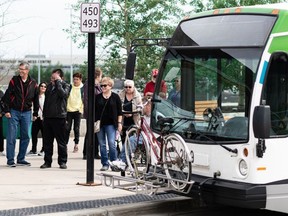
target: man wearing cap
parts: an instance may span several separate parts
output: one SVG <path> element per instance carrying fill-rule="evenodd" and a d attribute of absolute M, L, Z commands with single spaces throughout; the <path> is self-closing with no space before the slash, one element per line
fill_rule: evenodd
<path fill-rule="evenodd" d="M 153 94 L 155 89 L 155 84 L 158 74 L 158 69 L 153 69 L 152 72 L 152 76 L 151 81 L 149 81 L 146 85 L 144 89 L 144 95 L 147 99 L 148 98 L 152 97 Z M 159 94 L 161 97 L 166 99 L 167 88 L 166 84 L 164 80 L 162 80 L 161 83 L 161 89 Z"/>

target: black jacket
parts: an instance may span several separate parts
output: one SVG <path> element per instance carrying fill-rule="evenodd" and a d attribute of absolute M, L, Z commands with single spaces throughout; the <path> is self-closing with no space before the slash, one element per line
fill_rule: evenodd
<path fill-rule="evenodd" d="M 2 99 L 4 106 L 3 108 L 5 113 L 10 112 L 11 109 L 14 109 L 18 111 L 30 111 L 33 103 L 33 116 L 38 116 L 39 104 L 39 100 L 37 92 L 37 84 L 36 80 L 35 80 L 28 75 L 27 81 L 27 89 L 25 93 L 24 90 L 24 85 L 22 81 L 20 76 L 19 75 L 17 76 L 13 76 L 9 83 L 8 89 L 6 91 Z"/>
<path fill-rule="evenodd" d="M 118 116 L 122 116 L 122 103 L 120 98 L 118 94 L 117 94 L 113 92 L 108 100 L 103 98 L 103 93 L 99 94 L 95 96 L 95 120 L 101 120 L 101 127 L 104 125 L 114 125 L 117 129 L 118 123 Z M 102 117 L 101 118 L 102 111 L 103 113 Z"/>
<path fill-rule="evenodd" d="M 52 85 L 52 83 L 48 84 L 45 94 L 45 98 L 43 110 L 43 115 L 45 121 L 45 118 L 66 118 L 67 114 L 67 100 L 69 93 L 70 89 L 70 85 L 64 81 L 62 80 L 58 80 L 55 82 L 55 86 Z"/>

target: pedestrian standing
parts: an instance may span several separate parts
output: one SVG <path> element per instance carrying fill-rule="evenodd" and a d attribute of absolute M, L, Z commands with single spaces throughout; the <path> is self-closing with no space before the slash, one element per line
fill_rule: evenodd
<path fill-rule="evenodd" d="M 141 95 L 136 88 L 133 80 L 125 80 L 124 83 L 124 88 L 119 94 L 122 104 L 122 110 L 125 111 L 135 111 L 138 109 L 142 109 L 143 105 L 142 103 L 142 99 Z M 122 143 L 126 142 L 125 141 L 126 136 L 126 132 L 131 125 L 136 125 L 139 121 L 140 120 L 137 115 L 127 114 L 123 114 L 122 130 L 121 139 Z"/>
<path fill-rule="evenodd" d="M 94 74 L 95 80 L 94 90 L 95 96 L 103 92 L 102 91 L 100 84 L 102 77 L 102 70 L 98 67 L 97 67 Z M 83 100 L 84 104 L 84 111 L 83 115 L 86 120 L 86 129 L 88 128 L 88 80 L 86 80 L 84 84 L 84 96 Z M 94 159 L 99 159 L 101 158 L 99 155 L 99 146 L 98 139 L 96 133 L 94 133 Z M 86 131 L 84 143 L 83 154 L 83 158 L 85 161 L 86 157 L 87 146 L 88 140 L 88 136 L 87 129 Z"/>
<path fill-rule="evenodd" d="M 74 144 L 75 142 L 73 153 L 77 153 L 78 152 L 78 148 L 80 133 L 80 128 L 81 116 L 83 112 L 83 91 L 82 74 L 77 72 L 77 73 L 73 74 L 73 84 L 70 85 L 70 89 L 68 98 L 67 103 L 67 116 L 66 120 L 67 125 L 66 138 L 66 144 L 68 144 L 70 136 L 70 132 L 72 127 L 72 122 L 73 124 L 74 138 Z"/>
<path fill-rule="evenodd" d="M 65 137 L 66 130 L 67 104 L 67 100 L 70 88 L 70 85 L 63 80 L 64 74 L 61 69 L 56 69 L 52 71 L 51 80 L 47 87 L 45 94 L 45 99 L 43 111 L 44 122 L 44 135 L 43 139 L 44 147 L 44 164 L 39 167 L 43 169 L 50 168 L 52 163 L 53 149 L 53 143 L 55 138 L 57 142 L 58 152 L 58 163 L 61 169 L 67 169 L 67 154 L 66 135 Z"/>
<path fill-rule="evenodd" d="M 41 131 L 42 139 L 43 137 L 43 110 L 45 98 L 45 94 L 47 86 L 47 84 L 46 82 L 42 82 L 39 84 L 38 91 L 39 105 L 38 116 L 32 123 L 32 149 L 28 152 L 27 156 L 37 156 L 37 151 L 38 135 L 39 131 Z M 42 156 L 44 152 L 43 143 L 43 139 L 42 141 L 42 147 L 39 154 L 38 155 L 41 156 Z"/>
<path fill-rule="evenodd" d="M 149 98 L 147 99 L 152 98 L 155 88 L 156 82 L 158 75 L 158 69 L 153 69 L 151 75 L 151 81 L 147 82 L 144 89 L 144 97 Z M 167 86 L 165 81 L 163 80 L 161 80 L 161 85 L 159 95 L 161 97 L 164 99 L 166 99 L 167 90 Z"/>
<path fill-rule="evenodd" d="M 5 93 L 2 99 L 5 105 L 4 109 L 5 115 L 8 121 L 7 130 L 7 134 L 6 138 L 7 144 L 6 148 L 7 166 L 12 167 L 17 167 L 14 161 L 15 153 L 15 147 L 17 135 L 18 125 L 20 126 L 20 137 L 19 152 L 17 156 L 17 165 L 30 166 L 31 164 L 25 160 L 26 151 L 30 141 L 29 132 L 30 124 L 31 126 L 32 105 L 33 103 L 33 120 L 37 119 L 39 106 L 39 101 L 37 93 L 37 84 L 35 80 L 29 75 L 30 66 L 28 62 L 21 62 L 18 69 L 19 71 L 19 75 L 15 76 L 10 80 L 8 88 Z"/>
<path fill-rule="evenodd" d="M 106 145 L 106 139 L 109 147 L 109 157 L 111 162 L 117 159 L 117 154 L 115 142 L 116 134 L 117 129 L 120 134 L 122 130 L 122 105 L 121 100 L 118 94 L 112 92 L 113 84 L 114 86 L 114 81 L 109 77 L 104 77 L 101 82 L 102 93 L 97 95 L 95 98 L 95 121 L 100 120 L 101 122 L 100 126 L 100 130 L 97 134 L 98 140 L 100 146 L 102 167 L 99 171 L 105 171 L 109 169 L 108 155 Z"/>

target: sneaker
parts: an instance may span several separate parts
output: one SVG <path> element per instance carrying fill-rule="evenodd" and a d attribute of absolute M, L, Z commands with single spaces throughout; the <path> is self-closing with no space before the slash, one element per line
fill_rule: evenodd
<path fill-rule="evenodd" d="M 126 163 L 122 162 L 124 161 L 118 160 L 113 161 L 111 163 L 112 165 L 120 170 L 125 171 L 126 167 Z"/>
<path fill-rule="evenodd" d="M 30 151 L 25 155 L 30 156 L 37 156 L 37 152 L 33 152 L 32 150 Z"/>
<path fill-rule="evenodd" d="M 14 163 L 8 164 L 7 162 L 7 166 L 10 167 L 16 167 L 16 164 Z"/>
<path fill-rule="evenodd" d="M 102 166 L 103 167 L 99 170 L 102 171 L 106 171 L 110 168 L 109 167 L 108 165 L 106 165 Z"/>
<path fill-rule="evenodd" d="M 17 166 L 31 166 L 31 163 L 28 162 L 24 160 L 22 161 L 17 161 Z"/>
<path fill-rule="evenodd" d="M 112 163 L 112 162 L 108 160 L 109 165 L 111 169 L 111 171 L 116 172 L 120 172 L 119 168 Z"/>
<path fill-rule="evenodd" d="M 0 156 L 5 156 L 6 155 L 4 151 L 2 151 L 1 153 L 0 151 Z"/>
<path fill-rule="evenodd" d="M 51 168 L 51 165 L 50 165 L 46 163 L 45 163 L 39 167 L 42 169 L 49 168 Z"/>
<path fill-rule="evenodd" d="M 44 151 L 40 151 L 38 154 L 38 156 L 44 156 Z"/>
<path fill-rule="evenodd" d="M 59 167 L 61 168 L 59 169 L 67 169 L 67 165 L 64 163 L 62 165 L 61 163 Z"/>

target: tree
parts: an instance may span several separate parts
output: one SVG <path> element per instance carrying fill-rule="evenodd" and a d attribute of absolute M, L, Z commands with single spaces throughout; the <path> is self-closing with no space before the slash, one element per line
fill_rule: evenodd
<path fill-rule="evenodd" d="M 11 4 L 15 2 L 17 0 L 7 0 L 0 2 L 0 44 L 2 44 L 8 41 L 13 40 L 18 38 L 10 38 L 6 37 L 5 30 L 5 26 L 12 24 L 12 23 L 16 21 L 12 20 L 10 20 L 7 18 L 9 7 L 10 9 Z M 15 62 L 17 61 L 10 61 L 9 63 L 5 62 L 5 65 L 3 61 L 0 67 L 0 82 L 4 80 L 7 76 L 15 67 Z M 2 46 L 0 46 L 0 60 L 2 59 L 1 53 L 5 53 L 5 51 L 1 49 Z"/>
<path fill-rule="evenodd" d="M 96 40 L 100 39 L 100 44 L 98 41 L 97 47 L 103 51 L 100 59 L 97 59 L 97 62 L 103 62 L 102 67 L 105 74 L 118 78 L 124 77 L 124 70 L 127 56 L 130 51 L 130 46 L 133 39 L 138 38 L 148 38 L 171 37 L 172 33 L 180 19 L 185 15 L 181 7 L 191 1 L 184 0 L 180 0 L 176 3 L 172 1 L 146 0 L 101 0 L 101 19 L 100 32 Z M 156 46 L 147 48 L 141 48 L 137 49 L 137 53 L 141 55 L 141 61 L 138 61 L 137 70 L 138 74 L 144 75 L 146 77 L 153 67 L 158 67 L 164 50 Z M 74 29 L 79 29 L 79 22 L 73 22 L 73 40 L 81 47 L 87 47 L 87 38 L 85 34 L 81 34 Z M 79 1 L 78 5 L 73 5 L 74 11 L 79 11 L 80 5 L 83 1 Z M 65 30 L 68 32 L 71 30 Z"/>
<path fill-rule="evenodd" d="M 100 32 L 97 36 L 96 42 L 97 50 L 102 50 L 96 57 L 96 65 L 102 67 L 104 75 L 108 75 L 114 78 L 119 78 L 124 77 L 126 58 L 130 51 L 130 46 L 133 39 L 140 38 L 162 38 L 171 37 L 174 30 L 185 14 L 183 8 L 189 6 L 192 13 L 219 8 L 223 8 L 239 6 L 283 2 L 280 0 L 211 0 L 204 1 L 200 0 L 189 0 L 171 1 L 149 0 L 100 0 L 101 6 L 101 19 Z M 165 49 L 162 47 L 152 46 L 154 47 L 137 47 L 137 63 L 135 79 L 137 83 L 141 84 L 149 79 L 151 68 L 158 68 Z M 82 48 L 87 47 L 87 34 L 83 34 L 79 32 L 79 16 L 75 16 L 72 24 L 73 28 L 66 30 L 70 35 L 72 30 L 72 39 Z M 79 13 L 80 5 L 84 1 L 79 1 L 77 4 L 72 6 L 75 12 Z"/>

